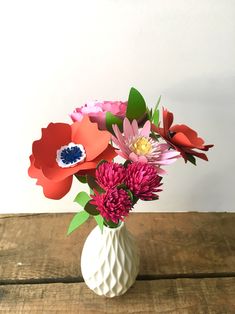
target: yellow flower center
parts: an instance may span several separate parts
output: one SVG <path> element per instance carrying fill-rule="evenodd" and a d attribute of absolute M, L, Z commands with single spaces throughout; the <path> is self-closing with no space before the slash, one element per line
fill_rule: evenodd
<path fill-rule="evenodd" d="M 134 152 L 138 155 L 145 155 L 149 153 L 151 151 L 152 147 L 152 146 L 148 139 L 144 137 L 140 138 L 139 138 L 132 144 L 132 148 Z"/>

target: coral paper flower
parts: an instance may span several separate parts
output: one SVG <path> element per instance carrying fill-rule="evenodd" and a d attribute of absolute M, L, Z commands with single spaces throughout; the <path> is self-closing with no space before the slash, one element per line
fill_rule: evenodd
<path fill-rule="evenodd" d="M 77 121 L 81 121 L 84 115 L 88 115 L 90 118 L 92 122 L 94 122 L 98 123 L 98 126 L 100 130 L 105 130 L 106 128 L 106 112 L 110 112 L 114 115 L 122 119 L 124 119 L 127 107 L 127 102 L 117 101 L 102 101 L 104 102 L 96 101 L 92 101 L 88 102 L 83 106 L 79 108 L 76 108 L 72 114 L 71 113 L 71 117 L 74 122 Z"/>
<path fill-rule="evenodd" d="M 163 128 L 152 126 L 153 131 L 154 131 L 161 135 L 162 138 L 166 140 L 168 144 L 172 146 L 175 150 L 179 151 L 182 157 L 184 158 L 185 162 L 190 159 L 190 155 L 195 156 L 204 160 L 208 160 L 206 154 L 195 151 L 194 149 L 205 151 L 209 151 L 208 150 L 215 145 L 204 145 L 204 141 L 202 138 L 198 137 L 197 132 L 190 128 L 186 125 L 182 124 L 183 125 L 176 125 L 172 126 L 173 120 L 173 114 L 166 109 L 163 109 Z"/>
<path fill-rule="evenodd" d="M 105 218 L 108 221 L 113 221 L 113 222 L 118 224 L 119 220 L 123 220 L 124 217 L 128 215 L 128 214 L 131 209 L 132 204 L 129 196 L 127 192 L 123 189 L 121 189 L 113 188 L 106 191 L 105 193 L 101 194 L 92 195 L 93 201 L 92 199 L 91 204 L 97 206 L 97 210 L 99 211 L 101 216 Z"/>
<path fill-rule="evenodd" d="M 97 168 L 96 173 L 96 179 L 99 185 L 106 190 L 107 189 L 113 188 L 120 184 L 124 183 L 126 175 L 126 170 L 124 166 L 117 163 L 111 162 L 104 162 Z"/>
<path fill-rule="evenodd" d="M 83 171 L 88 171 L 95 168 L 99 162 L 103 159 L 110 161 L 116 156 L 114 149 L 109 143 L 110 135 L 108 131 L 100 131 L 95 123 L 90 122 L 89 117 L 85 116 L 81 122 L 76 122 L 71 125 L 63 123 L 50 123 L 47 128 L 42 129 L 42 138 L 33 143 L 32 152 L 30 159 L 31 164 L 28 173 L 33 178 L 37 178 L 37 184 L 42 185 L 44 194 L 47 198 L 60 199 L 70 190 L 73 175 Z"/>
<path fill-rule="evenodd" d="M 141 162 L 145 163 L 149 163 L 153 165 L 157 168 L 157 172 L 162 175 L 167 172 L 159 167 L 171 164 L 176 161 L 180 155 L 180 153 L 172 149 L 169 151 L 170 145 L 166 144 L 162 144 L 158 142 L 150 137 L 151 124 L 148 120 L 140 131 L 136 119 L 131 124 L 126 117 L 123 124 L 123 135 L 120 131 L 117 125 L 114 125 L 113 128 L 115 134 L 112 138 L 113 142 L 118 146 L 120 150 L 116 150 L 117 154 L 124 158 L 128 160 Z"/>
<path fill-rule="evenodd" d="M 162 190 L 158 188 L 162 185 L 161 181 L 162 177 L 158 176 L 156 167 L 152 165 L 145 163 L 135 162 L 128 165 L 127 170 L 126 181 L 126 185 L 131 191 L 134 195 L 142 200 L 154 200 L 160 197 L 154 193 L 162 191 Z"/>

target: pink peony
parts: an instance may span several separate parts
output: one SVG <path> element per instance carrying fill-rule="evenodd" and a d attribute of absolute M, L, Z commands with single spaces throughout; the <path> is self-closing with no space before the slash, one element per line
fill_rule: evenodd
<path fill-rule="evenodd" d="M 110 189 L 103 194 L 100 194 L 92 195 L 93 201 L 92 199 L 91 204 L 97 206 L 97 210 L 101 213 L 99 214 L 108 221 L 113 221 L 113 222 L 118 224 L 119 220 L 123 220 L 124 217 L 128 215 L 128 214 L 131 209 L 132 203 L 128 194 L 124 189 L 120 189 L 114 188 Z"/>
<path fill-rule="evenodd" d="M 121 165 L 117 163 L 111 162 L 104 162 L 97 168 L 96 173 L 96 178 L 98 183 L 102 188 L 107 189 L 113 188 L 120 184 L 124 183 L 126 175 L 126 169 Z"/>
<path fill-rule="evenodd" d="M 147 163 L 135 162 L 130 164 L 129 164 L 127 168 L 126 185 L 131 191 L 134 195 L 142 200 L 152 200 L 157 199 L 160 197 L 154 193 L 158 192 L 162 191 L 162 190 L 158 188 L 163 184 L 161 182 L 160 184 L 162 177 L 158 176 L 156 167 Z"/>
<path fill-rule="evenodd" d="M 92 122 L 94 122 L 98 123 L 98 126 L 100 130 L 105 130 L 106 128 L 106 112 L 110 112 L 114 115 L 122 119 L 124 119 L 126 112 L 127 106 L 127 102 L 115 101 L 102 101 L 104 102 L 96 101 L 91 101 L 80 107 L 75 109 L 74 112 L 70 115 L 73 121 L 81 121 L 84 115 L 88 115 L 90 118 Z"/>

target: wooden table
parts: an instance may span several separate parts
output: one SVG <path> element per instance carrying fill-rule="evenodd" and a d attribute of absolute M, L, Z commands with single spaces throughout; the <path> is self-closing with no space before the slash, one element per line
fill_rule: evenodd
<path fill-rule="evenodd" d="M 135 235 L 140 248 L 141 258 L 140 273 L 134 286 L 123 296 L 111 299 L 97 296 L 84 284 L 80 268 L 80 254 L 85 239 L 95 224 L 92 219 L 69 237 L 64 236 L 72 214 L 43 214 L 10 216 L 4 215 L 0 216 L 0 313 L 79 313 L 180 313 L 235 313 L 235 214 L 221 213 L 134 213 L 126 221 L 128 229 Z"/>

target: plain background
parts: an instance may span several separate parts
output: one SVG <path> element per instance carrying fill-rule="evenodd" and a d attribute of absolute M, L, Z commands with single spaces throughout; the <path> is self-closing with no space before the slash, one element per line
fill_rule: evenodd
<path fill-rule="evenodd" d="M 49 122 L 70 122 L 69 114 L 75 107 L 83 104 L 88 100 L 126 100 L 131 86 L 140 90 L 149 105 L 153 105 L 162 94 L 162 104 L 175 113 L 175 123 L 185 123 L 198 131 L 208 144 L 214 143 L 216 147 L 208 153 L 209 163 L 199 160 L 197 168 L 190 164 L 185 165 L 182 159 L 168 168 L 168 174 L 164 179 L 164 188 L 159 201 L 139 203 L 135 208 L 136 211 L 235 211 L 234 145 L 235 94 L 234 90 L 235 74 L 235 0 L 155 0 L 43 1 L 9 1 L 0 1 L 0 86 L 1 121 L 0 125 L 1 139 L 0 163 L 1 167 L 1 192 L 0 213 L 24 212 L 75 211 L 79 208 L 72 200 L 82 187 L 75 181 L 68 195 L 59 201 L 48 200 L 43 196 L 41 187 L 35 185 L 35 181 L 27 177 L 32 141 L 41 137 L 41 127 L 46 127 Z"/>

